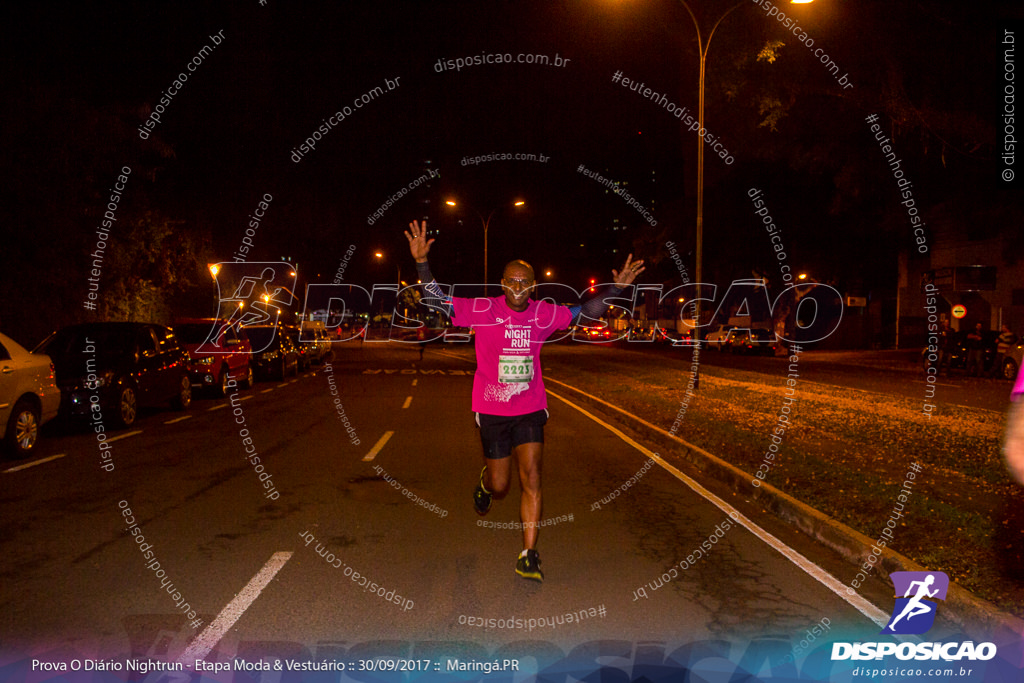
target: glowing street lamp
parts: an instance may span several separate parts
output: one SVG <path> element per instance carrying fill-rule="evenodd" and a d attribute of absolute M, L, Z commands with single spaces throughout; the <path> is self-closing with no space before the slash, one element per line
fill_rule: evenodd
<path fill-rule="evenodd" d="M 399 291 L 403 283 L 402 284 L 400 273 L 400 264 L 396 264 L 396 280 L 399 284 Z M 384 253 L 380 251 L 376 251 L 374 254 L 374 258 L 377 259 L 378 263 L 379 264 L 383 263 L 384 257 Z"/>

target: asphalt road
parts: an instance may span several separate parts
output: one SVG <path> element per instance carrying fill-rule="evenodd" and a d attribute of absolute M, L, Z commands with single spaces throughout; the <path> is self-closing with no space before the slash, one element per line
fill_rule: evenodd
<path fill-rule="evenodd" d="M 469 496 L 481 467 L 480 447 L 469 404 L 472 376 L 465 350 L 432 345 L 421 362 L 415 346 L 339 344 L 333 364 L 283 382 L 264 383 L 238 393 L 234 409 L 227 400 L 198 397 L 188 412 L 150 411 L 113 443 L 114 471 L 104 471 L 92 433 L 50 429 L 32 461 L 7 463 L 0 479 L 2 578 L 0 636 L 5 650 L 43 659 L 149 657 L 211 661 L 272 656 L 298 659 L 439 656 L 441 652 L 486 659 L 493 652 L 554 661 L 564 653 L 599 653 L 637 659 L 686 644 L 724 639 L 741 651 L 751 639 L 787 649 L 825 618 L 830 639 L 876 639 L 879 628 L 869 617 L 887 618 L 892 606 L 891 586 L 879 580 L 868 587 L 861 605 L 836 588 L 841 561 L 736 496 L 705 480 L 706 496 L 693 491 L 682 464 L 653 464 L 644 443 L 629 442 L 566 401 L 551 396 L 544 465 L 544 527 L 539 535 L 544 584 L 523 580 L 513 572 L 522 532 L 481 525 L 518 522 L 518 489 L 478 519 Z M 245 452 L 243 427 L 262 461 L 267 490 Z M 127 508 L 150 549 L 137 543 L 128 528 Z M 331 390 L 332 378 L 349 427 L 348 431 Z M 710 552 L 694 553 L 714 536 Z"/>

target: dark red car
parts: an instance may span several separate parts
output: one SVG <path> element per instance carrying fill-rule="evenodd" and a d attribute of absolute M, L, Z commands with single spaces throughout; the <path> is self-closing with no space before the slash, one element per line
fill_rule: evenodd
<path fill-rule="evenodd" d="M 214 389 L 220 395 L 228 394 L 230 380 L 234 380 L 245 388 L 251 387 L 254 381 L 254 375 L 251 363 L 251 344 L 244 330 L 227 324 L 226 320 L 211 318 L 178 319 L 173 325 L 174 332 L 189 357 L 189 376 L 193 387 L 205 387 Z"/>

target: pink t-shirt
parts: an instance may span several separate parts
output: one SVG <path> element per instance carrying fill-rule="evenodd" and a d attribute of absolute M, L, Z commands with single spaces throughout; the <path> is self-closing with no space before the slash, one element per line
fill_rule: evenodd
<path fill-rule="evenodd" d="M 504 296 L 489 298 L 453 298 L 452 323 L 457 326 L 474 328 L 477 363 L 473 387 L 472 410 L 479 413 L 506 416 L 522 415 L 545 409 L 547 404 L 539 357 L 543 342 L 558 330 L 567 328 L 573 317 L 568 307 L 545 301 L 531 300 L 525 312 L 517 312 L 509 309 Z"/>
<path fill-rule="evenodd" d="M 1024 393 L 1024 365 L 1022 368 L 1018 370 L 1018 374 L 1013 388 L 1011 392 L 1011 399 L 1016 400 L 1020 400 L 1020 395 Z"/>

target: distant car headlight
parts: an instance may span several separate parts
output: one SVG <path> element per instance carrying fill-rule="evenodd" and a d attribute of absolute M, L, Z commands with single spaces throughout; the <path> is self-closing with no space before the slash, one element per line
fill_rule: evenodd
<path fill-rule="evenodd" d="M 197 364 L 207 366 L 214 364 L 214 358 L 212 355 L 210 356 L 203 357 L 195 361 Z"/>
<path fill-rule="evenodd" d="M 94 390 L 99 389 L 112 383 L 115 372 L 112 370 L 108 370 L 96 375 L 88 375 L 83 378 L 81 384 L 87 389 Z"/>

